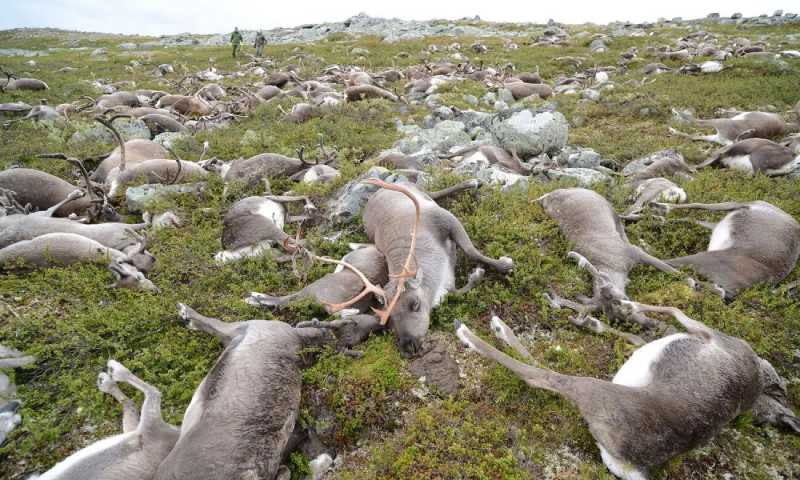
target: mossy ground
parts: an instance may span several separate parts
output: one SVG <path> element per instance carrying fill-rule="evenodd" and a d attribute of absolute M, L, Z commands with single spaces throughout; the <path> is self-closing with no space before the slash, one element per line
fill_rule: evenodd
<path fill-rule="evenodd" d="M 560 396 L 530 389 L 506 370 L 464 352 L 452 334 L 453 320 L 462 320 L 487 337 L 489 312 L 494 310 L 519 332 L 539 363 L 566 373 L 609 379 L 633 350 L 620 340 L 575 330 L 564 312 L 550 310 L 542 295 L 551 288 L 567 296 L 589 292 L 588 276 L 565 257 L 570 246 L 533 199 L 564 184 L 533 185 L 528 193 L 503 193 L 487 188 L 446 201 L 446 205 L 463 223 L 477 246 L 492 256 L 507 255 L 515 259 L 515 271 L 506 277 L 490 274 L 487 282 L 464 297 L 447 299 L 433 314 L 433 334 L 446 344 L 461 366 L 463 389 L 454 399 L 429 395 L 424 401 L 409 393 L 417 381 L 407 371 L 390 335 L 371 339 L 362 348 L 365 357 L 354 360 L 329 351 L 306 374 L 302 421 L 312 424 L 320 411 L 326 411 L 331 443 L 346 459 L 334 477 L 346 479 L 399 478 L 538 478 L 569 479 L 609 478 L 589 432 L 575 409 Z M 220 248 L 221 217 L 238 192 L 223 197 L 221 183 L 213 180 L 201 199 L 183 198 L 158 207 L 176 209 L 185 226 L 153 235 L 152 250 L 160 262 L 150 278 L 163 290 L 160 294 L 139 294 L 110 289 L 111 274 L 102 268 L 83 266 L 0 276 L 0 342 L 37 356 L 37 365 L 17 372 L 24 422 L 0 450 L 0 477 L 15 479 L 43 470 L 87 443 L 119 431 L 120 408 L 95 388 L 95 378 L 108 358 L 115 358 L 164 392 L 164 418 L 178 425 L 193 392 L 222 348 L 219 341 L 179 325 L 174 304 L 184 301 L 202 313 L 230 321 L 251 318 L 279 318 L 292 323 L 322 312 L 305 304 L 275 314 L 246 305 L 241 299 L 251 291 L 286 293 L 329 271 L 329 267 L 313 266 L 302 279 L 266 257 L 226 266 L 214 265 L 211 255 Z M 691 162 L 704 158 L 710 148 L 667 136 L 671 107 L 691 108 L 704 117 L 721 108 L 789 110 L 798 99 L 800 63 L 790 60 L 788 69 L 766 61 L 734 60 L 732 69 L 710 76 L 663 75 L 640 89 L 623 83 L 642 76 L 637 69 L 614 80 L 618 87 L 597 103 L 580 103 L 575 96 L 555 97 L 561 111 L 578 126 L 570 130 L 570 143 L 592 148 L 621 164 L 662 148 L 678 148 Z M 398 138 L 393 120 L 419 119 L 427 113 L 422 106 L 401 111 L 386 102 L 365 102 L 301 125 L 281 125 L 277 105 L 266 106 L 228 129 L 198 134 L 196 142 L 178 145 L 183 158 L 195 159 L 203 140 L 210 141 L 210 154 L 226 159 L 268 151 L 287 154 L 317 143 L 320 134 L 341 153 L 343 178 L 333 185 L 303 189 L 320 200 L 369 166 L 374 155 Z M 630 296 L 643 302 L 673 305 L 711 326 L 745 339 L 791 381 L 790 395 L 796 409 L 800 407 L 796 352 L 800 347 L 800 301 L 764 286 L 752 288 L 727 305 L 712 293 L 692 293 L 681 281 L 646 267 L 637 267 L 631 274 Z M 5 69 L 44 79 L 52 88 L 45 92 L 0 94 L 0 101 L 47 99 L 52 105 L 96 93 L 87 79 L 134 80 L 138 88 L 168 89 L 148 73 L 162 62 L 176 65 L 175 79 L 213 64 L 221 71 L 234 71 L 236 63 L 224 47 L 176 47 L 145 52 L 117 50 L 121 38 L 97 36 L 80 42 L 90 50 L 55 52 L 35 59 L 37 67 L 26 67 L 27 57 L 1 58 Z M 709 445 L 674 460 L 656 476 L 663 479 L 712 479 L 729 472 L 739 479 L 795 478 L 800 476 L 800 438 L 757 426 L 743 415 Z M 326 65 L 355 63 L 372 70 L 410 65 L 427 58 L 421 53 L 428 44 L 472 43 L 473 38 L 432 38 L 386 45 L 377 38 L 339 38 L 314 44 L 269 46 L 267 52 L 279 66 L 302 61 L 302 76 L 311 77 Z M 472 59 L 500 66 L 512 61 L 521 72 L 537 67 L 547 80 L 571 70 L 551 59 L 570 55 L 587 57 L 587 66 L 611 64 L 628 47 L 672 42 L 686 30 L 664 27 L 648 38 L 616 39 L 607 53 L 590 57 L 587 39 L 573 39 L 567 47 L 503 49 L 502 38 L 482 39 L 490 51 Z M 0 167 L 16 164 L 38 168 L 69 178 L 73 173 L 65 162 L 37 159 L 36 154 L 57 151 L 85 157 L 109 151 L 111 144 L 67 144 L 70 134 L 89 120 L 77 119 L 62 131 L 21 122 L 1 132 Z M 796 179 L 748 177 L 732 171 L 705 171 L 683 185 L 693 202 L 766 199 L 800 219 L 800 185 Z M 630 240 L 665 258 L 705 249 L 709 233 L 685 223 L 643 221 L 627 226 Z M 346 252 L 346 242 L 366 240 L 357 223 L 333 244 L 321 239 L 327 232 L 318 227 L 306 233 L 317 253 L 337 256 Z M 800 30 L 797 26 L 738 29 L 707 24 L 720 38 L 768 36 L 774 45 Z M 64 46 L 63 36 L 21 37 L 0 32 L 0 47 L 40 48 Z M 483 95 L 485 86 L 463 81 L 448 87 L 443 97 L 461 108 L 464 94 Z M 617 186 L 598 188 L 620 209 L 624 195 Z M 371 51 L 364 61 L 354 60 L 348 52 L 357 45 Z M 462 259 L 456 273 L 460 285 L 473 265 Z M 96 59 L 88 55 L 97 45 L 109 48 L 108 56 Z M 240 139 L 250 129 L 257 140 L 243 145 Z M 279 192 L 291 186 L 278 180 L 272 184 Z M 291 460 L 298 472 L 303 459 L 296 455 Z M 56 73 L 63 66 L 77 67 L 74 72 Z M 132 59 L 144 65 L 125 70 Z M 458 179 L 446 176 L 439 183 L 452 183 Z"/>

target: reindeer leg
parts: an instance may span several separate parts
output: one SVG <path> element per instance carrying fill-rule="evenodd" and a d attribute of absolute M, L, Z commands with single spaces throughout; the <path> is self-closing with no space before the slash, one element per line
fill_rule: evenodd
<path fill-rule="evenodd" d="M 712 211 L 731 211 L 745 208 L 749 206 L 747 203 L 735 202 L 727 202 L 706 204 L 700 203 L 673 204 L 657 202 L 653 202 L 653 204 L 663 209 L 668 213 L 673 210 L 678 209 L 692 209 Z"/>
<path fill-rule="evenodd" d="M 366 340 L 372 333 L 376 333 L 385 329 L 376 316 L 365 314 L 357 314 L 326 322 L 322 322 L 316 319 L 304 322 L 299 322 L 295 328 L 308 328 L 327 329 L 332 331 L 336 337 L 340 347 L 348 349 Z"/>
<path fill-rule="evenodd" d="M 289 196 L 283 195 L 279 196 L 271 195 L 266 195 L 264 198 L 281 203 L 288 203 L 300 201 L 306 202 L 305 203 L 304 209 L 308 211 L 315 210 L 317 209 L 315 205 L 314 206 L 309 197 L 305 196 Z"/>
<path fill-rule="evenodd" d="M 653 256 L 642 249 L 636 246 L 632 246 L 638 257 L 641 262 L 650 265 L 663 272 L 673 274 L 679 274 L 680 272 L 676 269 L 658 258 Z"/>
<path fill-rule="evenodd" d="M 674 135 L 694 141 L 702 141 L 714 143 L 721 143 L 718 135 L 691 135 L 677 130 L 673 128 L 669 128 L 669 132 Z"/>
<path fill-rule="evenodd" d="M 270 307 L 272 306 L 280 308 L 284 307 L 299 297 L 299 292 L 283 296 L 273 296 L 257 292 L 251 292 L 249 296 L 245 300 L 245 302 L 251 305 L 265 307 Z"/>
<path fill-rule="evenodd" d="M 101 372 L 98 376 L 97 385 L 99 390 L 110 395 L 114 398 L 122 405 L 123 411 L 123 419 L 122 421 L 123 433 L 127 433 L 136 430 L 139 423 L 139 413 L 135 402 L 124 394 L 119 388 L 117 383 L 111 377 L 107 372 Z"/>
<path fill-rule="evenodd" d="M 673 307 L 656 306 L 643 304 L 636 302 L 622 300 L 620 303 L 634 314 L 641 312 L 647 312 L 666 313 L 671 315 L 686 329 L 688 333 L 702 337 L 704 340 L 709 341 L 716 332 L 702 323 L 688 317 L 684 312 L 677 308 Z"/>
<path fill-rule="evenodd" d="M 493 315 L 490 322 L 490 326 L 495 336 L 502 340 L 527 360 L 532 361 L 533 358 L 529 351 L 525 348 L 514 333 L 512 329 L 505 324 L 498 316 Z"/>
<path fill-rule="evenodd" d="M 570 316 L 571 323 L 577 327 L 586 329 L 597 334 L 601 334 L 607 332 L 620 337 L 632 344 L 636 346 L 640 346 L 646 343 L 642 338 L 636 335 L 623 332 L 614 328 L 592 316 L 586 315 L 580 315 L 578 316 Z"/>
<path fill-rule="evenodd" d="M 551 308 L 558 310 L 564 307 L 571 309 L 582 315 L 597 311 L 600 307 L 599 303 L 594 299 L 591 299 L 583 297 L 579 298 L 579 302 L 577 302 L 563 298 L 551 291 L 550 293 L 543 293 Z"/>
<path fill-rule="evenodd" d="M 435 202 L 441 199 L 459 192 L 473 189 L 477 189 L 482 183 L 477 179 L 471 179 L 442 190 L 428 193 L 428 194 Z"/>
<path fill-rule="evenodd" d="M 504 273 L 510 271 L 513 267 L 513 262 L 511 258 L 507 257 L 502 257 L 496 260 L 489 257 L 480 252 L 473 244 L 463 226 L 457 218 L 445 210 L 441 210 L 438 215 L 441 215 L 442 225 L 449 230 L 450 237 L 464 252 L 469 258 L 490 266 L 496 270 Z"/>
<path fill-rule="evenodd" d="M 237 334 L 242 322 L 227 323 L 215 318 L 205 317 L 184 304 L 180 303 L 178 305 L 180 319 L 186 320 L 188 329 L 200 330 L 218 337 L 227 345 Z"/>
<path fill-rule="evenodd" d="M 483 281 L 485 274 L 485 270 L 480 267 L 476 267 L 469 275 L 467 284 L 451 293 L 458 295 L 462 295 L 467 293 L 478 285 Z"/>
<path fill-rule="evenodd" d="M 65 205 L 79 198 L 81 198 L 86 194 L 80 190 L 75 190 L 68 195 L 65 199 L 49 208 L 42 213 L 43 216 L 49 217 L 53 217 L 56 211 Z"/>
<path fill-rule="evenodd" d="M 144 394 L 144 400 L 141 410 L 141 414 L 137 428 L 154 425 L 160 423 L 164 423 L 161 414 L 161 392 L 156 388 L 140 379 L 131 373 L 128 369 L 118 362 L 109 359 L 108 366 L 110 378 L 116 382 L 126 382 Z"/>

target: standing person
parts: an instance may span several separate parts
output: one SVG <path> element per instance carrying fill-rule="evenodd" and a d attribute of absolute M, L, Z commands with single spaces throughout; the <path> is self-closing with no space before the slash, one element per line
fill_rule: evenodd
<path fill-rule="evenodd" d="M 256 50 L 256 57 L 261 57 L 263 53 L 263 49 L 266 42 L 266 38 L 260 30 L 256 36 L 254 46 Z"/>
<path fill-rule="evenodd" d="M 231 35 L 230 40 L 233 46 L 233 57 L 236 58 L 239 48 L 243 38 L 237 27 L 236 27 Z"/>

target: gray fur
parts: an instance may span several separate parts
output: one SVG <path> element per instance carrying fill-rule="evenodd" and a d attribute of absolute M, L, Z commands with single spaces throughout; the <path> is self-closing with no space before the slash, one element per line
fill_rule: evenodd
<path fill-rule="evenodd" d="M 320 278 L 297 292 L 278 297 L 253 292 L 247 301 L 254 305 L 283 307 L 294 301 L 304 299 L 311 299 L 322 305 L 343 303 L 359 294 L 364 287 L 359 277 L 352 271 L 346 268 L 342 268 Z M 354 250 L 343 257 L 342 261 L 350 264 L 363 273 L 370 282 L 377 285 L 383 285 L 389 282 L 385 256 L 372 246 Z M 376 306 L 374 297 L 370 295 L 350 307 L 363 313 L 368 311 L 371 306 Z"/>
<path fill-rule="evenodd" d="M 778 114 L 757 111 L 740 113 L 731 118 L 703 119 L 698 119 L 686 114 L 681 115 L 694 126 L 702 128 L 712 128 L 716 130 L 716 136 L 694 136 L 672 130 L 672 133 L 694 140 L 702 140 L 727 145 L 731 144 L 745 138 L 770 138 L 782 135 L 787 131 L 787 124 Z"/>
<path fill-rule="evenodd" d="M 111 360 L 108 363 L 109 372 L 100 374 L 98 378 L 98 388 L 113 397 L 123 405 L 123 433 L 100 441 L 87 447 L 64 460 L 36 479 L 38 480 L 150 480 L 158 467 L 177 441 L 179 433 L 175 427 L 163 421 L 161 414 L 161 394 L 159 390 L 139 379 L 118 362 Z M 135 403 L 119 389 L 117 382 L 127 382 L 144 393 L 144 401 L 141 408 L 141 415 L 137 412 Z M 101 441 L 104 447 L 98 450 Z"/>
<path fill-rule="evenodd" d="M 472 259 L 484 263 L 501 272 L 507 272 L 514 266 L 510 258 L 493 259 L 484 255 L 475 248 L 459 220 L 448 211 L 438 206 L 428 194 L 418 189 L 413 183 L 401 182 L 401 186 L 409 190 L 417 198 L 421 207 L 421 217 L 414 256 L 417 278 L 409 281 L 390 317 L 389 324 L 397 336 L 401 350 L 407 354 L 419 353 L 430 322 L 430 312 L 442 299 L 442 294 L 455 288 L 450 282 L 455 276 L 456 244 Z M 391 280 L 387 284 L 385 288 L 390 297 L 394 295 L 398 282 L 393 276 L 401 273 L 411 246 L 411 228 L 415 221 L 415 210 L 413 202 L 402 193 L 383 188 L 371 196 L 364 210 L 363 219 L 367 235 L 378 250 L 385 255 Z"/>
<path fill-rule="evenodd" d="M 777 207 L 766 202 L 756 201 L 747 203 L 667 205 L 668 209 L 685 208 L 696 208 L 721 211 L 732 210 L 725 218 L 714 227 L 713 235 L 724 230 L 729 231 L 730 245 L 726 248 L 667 260 L 668 264 L 675 266 L 689 266 L 724 289 L 727 294 L 735 295 L 742 290 L 759 283 L 776 284 L 785 278 L 794 268 L 800 255 L 800 224 L 793 217 Z"/>
<path fill-rule="evenodd" d="M 23 205 L 29 204 L 36 209 L 43 210 L 50 208 L 66 199 L 76 189 L 74 185 L 58 177 L 42 171 L 24 168 L 14 168 L 0 172 L 0 187 L 14 192 L 18 202 Z M 83 196 L 65 204 L 56 210 L 55 216 L 64 217 L 74 214 L 79 215 L 86 213 L 92 205 L 90 196 Z"/>
<path fill-rule="evenodd" d="M 153 141 L 142 139 L 134 139 L 125 142 L 125 154 L 126 165 L 130 166 L 147 160 L 168 158 L 169 153 L 163 146 Z M 100 182 L 106 182 L 109 175 L 112 171 L 117 172 L 122 158 L 119 145 L 101 162 L 92 174 L 92 180 Z"/>
<path fill-rule="evenodd" d="M 649 364 L 649 380 L 635 387 L 586 377 L 573 377 L 520 362 L 492 347 L 457 322 L 457 335 L 471 348 L 509 368 L 532 387 L 546 389 L 565 396 L 577 405 L 597 443 L 620 463 L 604 461 L 616 475 L 624 479 L 648 478 L 651 471 L 680 454 L 707 443 L 738 415 L 751 409 L 757 402 L 776 401 L 785 409 L 783 414 L 798 421 L 786 406 L 785 397 L 773 396 L 777 376 L 769 363 L 759 358 L 744 340 L 723 334 L 689 318 L 678 309 L 631 304 L 634 310 L 670 313 L 687 329 L 688 333 L 671 335 L 661 355 Z M 501 326 L 497 335 L 526 357 L 531 358 L 508 327 L 498 320 L 494 323 Z M 637 360 L 634 355 L 624 367 Z"/>
<path fill-rule="evenodd" d="M 228 323 L 203 316 L 183 305 L 179 305 L 181 317 L 189 322 L 189 327 L 217 335 L 225 345 L 225 349 L 198 388 L 184 418 L 179 439 L 173 449 L 158 469 L 154 480 L 259 479 L 271 480 L 276 476 L 299 412 L 302 381 L 300 352 L 305 348 L 325 343 L 331 339 L 328 332 L 320 329 L 294 328 L 284 322 L 257 320 Z"/>
<path fill-rule="evenodd" d="M 616 308 L 614 300 L 627 299 L 626 291 L 629 271 L 638 263 L 647 263 L 665 272 L 676 273 L 675 269 L 630 243 L 620 219 L 606 199 L 594 191 L 580 188 L 557 189 L 539 199 L 546 213 L 558 223 L 561 230 L 572 246 L 573 250 L 586 259 L 596 271 L 593 275 L 593 298 L 586 306 L 586 312 L 602 308 L 608 318 L 616 318 L 622 316 Z M 646 326 L 653 326 L 654 322 L 645 316 L 635 315 L 632 319 Z"/>
<path fill-rule="evenodd" d="M 11 215 L 0 218 L 0 248 L 5 248 L 22 241 L 27 241 L 46 234 L 59 233 L 79 235 L 98 243 L 105 247 L 125 253 L 138 269 L 146 272 L 152 269 L 156 259 L 145 249 L 141 239 L 129 232 L 145 229 L 148 224 L 130 224 L 110 222 L 99 224 L 85 224 L 67 219 L 49 217 L 37 214 L 29 215 Z"/>

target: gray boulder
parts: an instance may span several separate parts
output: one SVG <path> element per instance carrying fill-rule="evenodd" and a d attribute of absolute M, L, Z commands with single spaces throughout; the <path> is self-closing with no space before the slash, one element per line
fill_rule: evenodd
<path fill-rule="evenodd" d="M 469 143 L 471 139 L 469 135 L 465 130 L 466 126 L 462 122 L 451 120 L 445 120 L 435 125 L 434 128 L 422 131 L 422 135 L 431 150 L 443 153 L 448 152 L 451 148 Z"/>
<path fill-rule="evenodd" d="M 197 194 L 203 191 L 206 185 L 204 182 L 196 183 L 168 185 L 158 184 L 148 184 L 127 188 L 126 193 L 126 205 L 129 212 L 142 212 L 146 210 L 148 206 L 156 202 L 178 195 Z"/>
<path fill-rule="evenodd" d="M 81 143 L 87 141 L 102 141 L 108 143 L 115 143 L 114 135 L 101 125 L 96 124 L 92 124 L 79 129 L 70 137 L 68 143 L 72 144 Z M 115 127 L 125 141 L 133 139 L 151 139 L 151 132 L 144 122 L 138 119 L 119 119 L 114 122 Z"/>
<path fill-rule="evenodd" d="M 560 112 L 548 112 L 536 113 L 530 110 L 523 110 L 514 114 L 507 119 L 492 126 L 492 132 L 499 146 L 509 151 L 515 150 L 522 158 L 558 151 L 566 145 L 568 138 L 568 122 Z"/>
<path fill-rule="evenodd" d="M 395 174 L 383 167 L 376 167 L 371 168 L 366 172 L 345 185 L 328 204 L 329 219 L 336 223 L 346 223 L 355 219 L 360 213 L 371 195 L 378 190 L 378 186 L 362 183 L 363 180 L 371 178 L 377 178 L 389 183 L 395 183 L 401 181 L 408 181 L 408 178 L 402 175 Z"/>
<path fill-rule="evenodd" d="M 589 187 L 596 183 L 602 183 L 610 181 L 611 177 L 597 170 L 585 168 L 558 168 L 545 171 L 545 176 L 551 180 L 572 179 L 577 180 L 578 185 L 582 187 Z"/>

